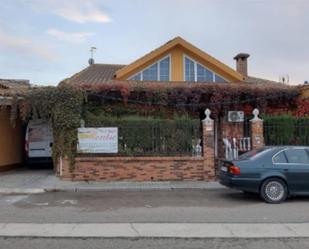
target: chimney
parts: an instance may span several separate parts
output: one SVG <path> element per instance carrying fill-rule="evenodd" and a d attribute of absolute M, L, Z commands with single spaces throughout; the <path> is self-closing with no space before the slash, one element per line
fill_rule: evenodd
<path fill-rule="evenodd" d="M 235 61 L 236 59 L 236 70 L 245 77 L 249 76 L 248 75 L 248 69 L 247 60 L 250 55 L 245 53 L 241 53 L 237 54 L 234 58 Z"/>

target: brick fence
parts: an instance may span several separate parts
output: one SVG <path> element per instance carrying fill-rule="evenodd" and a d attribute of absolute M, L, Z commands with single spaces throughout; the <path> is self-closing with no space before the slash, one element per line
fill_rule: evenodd
<path fill-rule="evenodd" d="M 65 180 L 80 181 L 84 180 L 105 181 L 193 181 L 201 181 L 206 180 L 210 181 L 215 179 L 215 165 L 214 142 L 214 122 L 210 117 L 210 110 L 205 110 L 206 118 L 202 121 L 203 127 L 203 152 L 201 156 L 189 157 L 101 157 L 77 156 L 73 167 L 70 167 L 70 162 L 64 159 L 59 162 L 56 170 L 58 176 Z M 251 123 L 253 130 L 257 134 L 252 134 L 254 147 L 263 146 L 263 124 L 262 120 L 258 119 L 257 114 Z"/>
<path fill-rule="evenodd" d="M 204 158 L 202 157 L 77 157 L 75 160 L 74 170 L 70 170 L 68 166 L 68 162 L 65 162 L 62 173 L 62 178 L 68 180 L 93 180 L 116 181 L 181 181 L 185 180 L 196 181 L 208 179 L 211 179 L 211 169 L 207 169 Z"/>

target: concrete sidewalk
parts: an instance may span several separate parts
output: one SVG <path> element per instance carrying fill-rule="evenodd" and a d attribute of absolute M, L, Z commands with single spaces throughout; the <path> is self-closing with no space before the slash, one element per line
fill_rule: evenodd
<path fill-rule="evenodd" d="M 0 237 L 31 237 L 54 238 L 131 238 L 302 238 L 309 237 L 309 223 L 263 224 L 240 224 L 218 223 L 117 223 L 87 224 L 51 224 L 11 223 L 0 223 Z"/>
<path fill-rule="evenodd" d="M 62 181 L 54 175 L 53 170 L 36 170 L 20 169 L 22 170 L 17 170 L 0 173 L 0 194 L 30 194 L 41 193 L 51 191 L 99 191 L 122 190 L 161 190 L 184 189 L 216 189 L 225 188 L 217 182 L 206 182 L 202 181 L 198 182 L 190 182 L 186 181 L 180 182 L 173 181 L 167 182 L 85 182 L 87 181 L 79 182 Z"/>

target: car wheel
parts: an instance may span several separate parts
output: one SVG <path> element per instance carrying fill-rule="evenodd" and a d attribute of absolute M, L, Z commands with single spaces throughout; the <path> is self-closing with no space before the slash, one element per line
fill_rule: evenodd
<path fill-rule="evenodd" d="M 261 198 L 266 202 L 268 203 L 277 204 L 282 202 L 285 201 L 288 195 L 288 191 L 287 186 L 283 180 L 276 178 L 271 178 L 266 180 L 265 180 L 261 186 L 260 193 Z"/>

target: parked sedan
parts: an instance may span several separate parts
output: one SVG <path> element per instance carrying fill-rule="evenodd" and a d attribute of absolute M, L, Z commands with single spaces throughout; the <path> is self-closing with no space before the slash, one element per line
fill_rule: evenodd
<path fill-rule="evenodd" d="M 252 193 L 258 193 L 263 200 L 269 203 L 281 203 L 288 197 L 294 195 L 309 195 L 309 147 L 291 146 L 276 146 L 274 147 L 266 147 L 248 152 L 242 155 L 236 160 L 228 161 L 224 161 L 220 167 L 219 178 L 221 184 L 233 188 Z"/>

